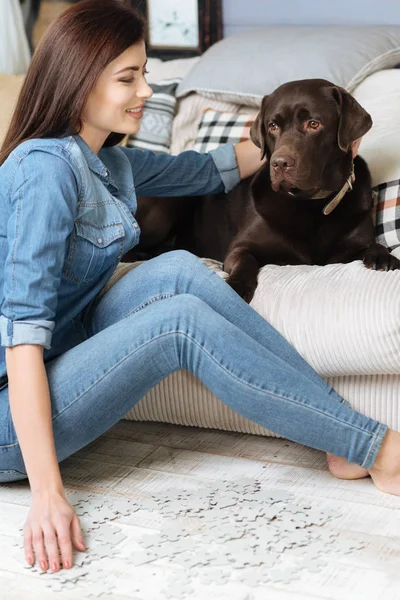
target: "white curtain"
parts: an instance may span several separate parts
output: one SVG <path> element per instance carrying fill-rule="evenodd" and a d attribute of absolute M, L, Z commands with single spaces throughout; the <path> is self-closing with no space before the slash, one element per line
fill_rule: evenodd
<path fill-rule="evenodd" d="M 0 0 L 0 73 L 13 74 L 25 74 L 31 58 L 29 46 L 25 31 L 23 17 L 19 0 Z"/>

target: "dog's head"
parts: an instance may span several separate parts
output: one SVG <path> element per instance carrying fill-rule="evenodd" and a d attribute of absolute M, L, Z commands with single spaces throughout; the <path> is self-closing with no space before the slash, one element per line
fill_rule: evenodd
<path fill-rule="evenodd" d="M 341 187 L 349 174 L 348 170 L 351 163 L 351 143 L 361 137 L 372 127 L 372 118 L 351 95 L 342 88 L 322 79 L 306 79 L 287 83 L 280 86 L 272 93 L 263 98 L 260 112 L 250 130 L 250 137 L 268 159 L 270 167 L 271 184 L 275 191 L 285 192 L 302 197 L 309 198 L 321 190 L 335 190 Z"/>

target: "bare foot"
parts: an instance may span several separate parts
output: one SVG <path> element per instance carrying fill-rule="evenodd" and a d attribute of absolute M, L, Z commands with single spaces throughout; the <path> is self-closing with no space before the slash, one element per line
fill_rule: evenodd
<path fill-rule="evenodd" d="M 351 480 L 363 478 L 370 476 L 367 470 L 355 463 L 350 463 L 344 458 L 336 456 L 331 454 L 327 454 L 327 461 L 330 472 L 336 477 L 342 479 Z"/>
<path fill-rule="evenodd" d="M 384 492 L 395 495 L 400 496 L 400 433 L 390 429 L 388 429 L 374 463 L 372 468 L 368 470 L 373 481 L 377 488 Z"/>

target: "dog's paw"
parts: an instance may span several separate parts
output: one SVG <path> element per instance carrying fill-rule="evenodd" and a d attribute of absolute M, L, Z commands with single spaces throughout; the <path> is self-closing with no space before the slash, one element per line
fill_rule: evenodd
<path fill-rule="evenodd" d="M 400 269 L 400 260 L 391 254 L 388 249 L 382 246 L 376 246 L 378 247 L 373 247 L 368 250 L 363 260 L 365 266 L 371 269 L 384 271 L 395 270 Z"/>
<path fill-rule="evenodd" d="M 254 295 L 257 283 L 253 284 L 250 282 L 228 277 L 226 281 L 236 292 L 240 296 L 248 303 L 250 303 Z"/>

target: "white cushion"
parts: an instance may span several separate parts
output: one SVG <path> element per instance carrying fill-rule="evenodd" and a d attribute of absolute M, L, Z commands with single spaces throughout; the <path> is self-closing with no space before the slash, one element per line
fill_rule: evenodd
<path fill-rule="evenodd" d="M 373 127 L 364 137 L 360 146 L 359 153 L 367 162 L 372 176 L 373 186 L 386 182 L 400 179 L 400 69 L 388 69 L 390 70 L 379 71 L 369 76 L 354 90 L 353 95 L 364 108 L 370 113 L 373 120 Z"/>
<path fill-rule="evenodd" d="M 296 265 L 285 266 L 267 265 L 259 273 L 258 286 L 251 305 L 279 331 L 320 375 L 329 377 L 358 374 L 400 374 L 400 271 L 383 272 L 367 269 L 360 260 L 347 264 L 338 264 L 322 266 Z"/>

